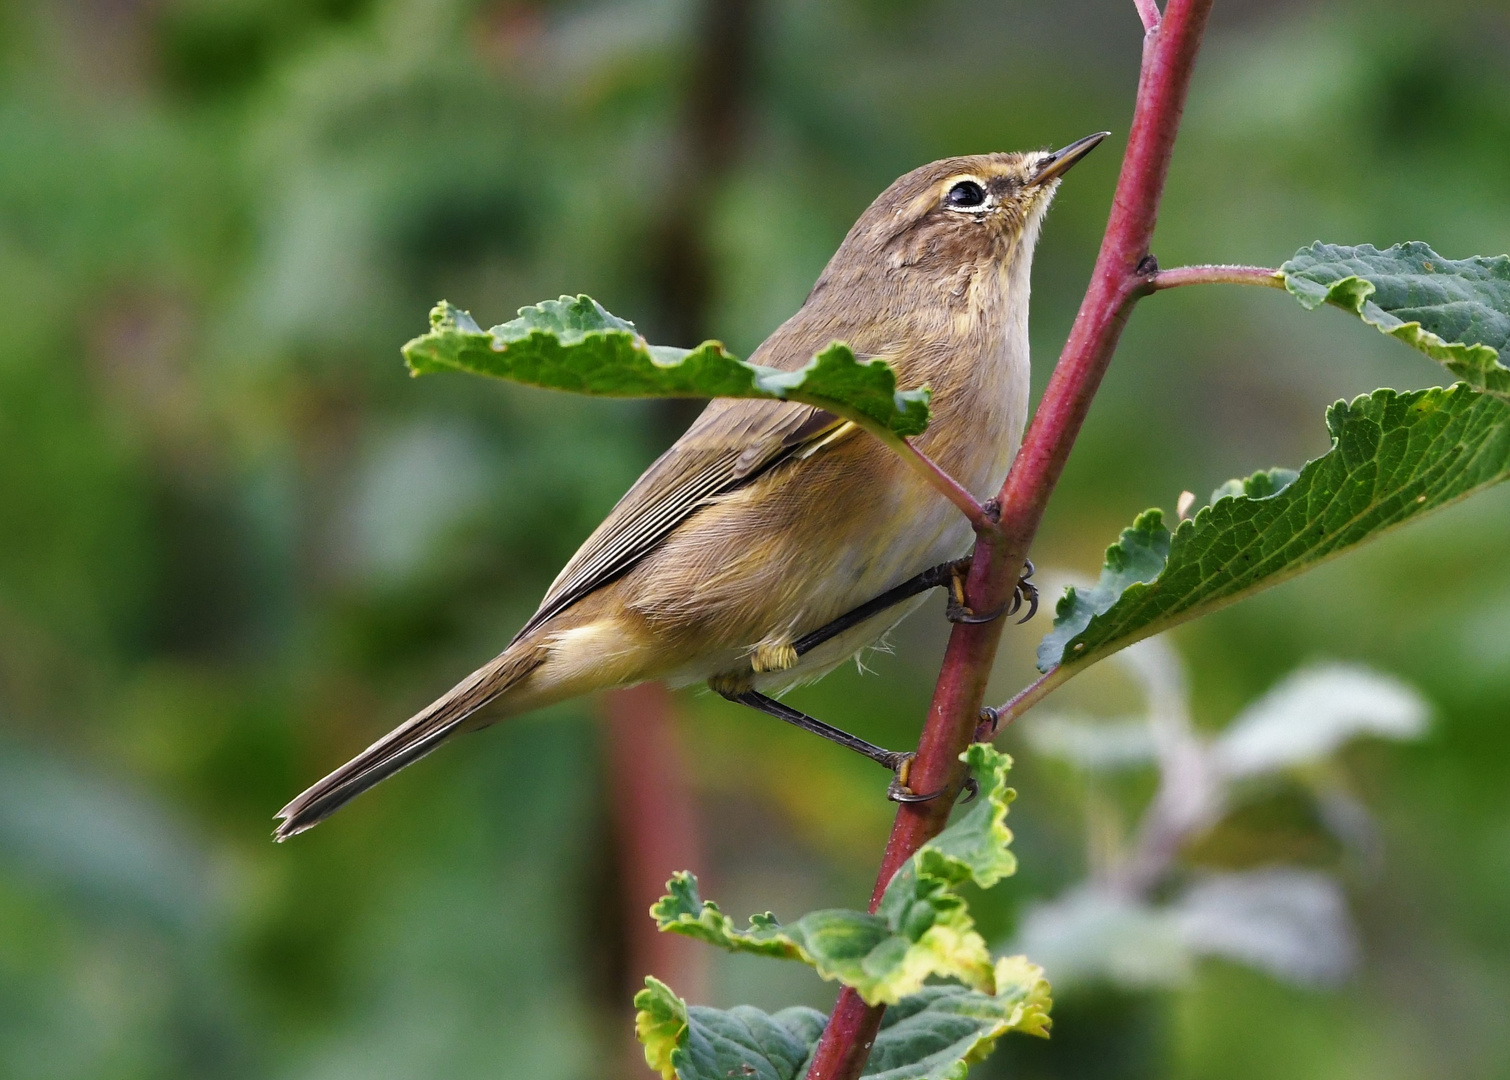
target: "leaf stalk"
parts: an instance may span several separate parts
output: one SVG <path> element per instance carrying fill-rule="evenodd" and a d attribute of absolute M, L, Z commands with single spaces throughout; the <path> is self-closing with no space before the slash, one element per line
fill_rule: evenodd
<path fill-rule="evenodd" d="M 990 532 L 998 528 L 997 522 L 961 483 L 913 444 L 910 439 L 900 438 L 891 447 L 915 470 L 964 513 L 978 533 Z"/>
<path fill-rule="evenodd" d="M 1061 665 L 1041 675 L 1036 680 L 1020 691 L 1004 704 L 995 708 L 997 730 L 1010 724 L 1025 713 L 1069 678 Z"/>
<path fill-rule="evenodd" d="M 1255 266 L 1206 264 L 1173 268 L 1168 270 L 1158 270 L 1147 278 L 1148 290 L 1154 292 L 1194 284 L 1230 284 L 1264 286 L 1281 289 L 1285 287 L 1284 277 L 1279 270 Z"/>

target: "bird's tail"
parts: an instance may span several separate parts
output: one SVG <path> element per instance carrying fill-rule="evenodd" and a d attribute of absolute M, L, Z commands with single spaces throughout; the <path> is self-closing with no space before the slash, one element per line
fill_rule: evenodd
<path fill-rule="evenodd" d="M 458 731 L 473 713 L 504 695 L 543 661 L 544 653 L 539 648 L 511 648 L 461 682 L 456 687 L 370 746 L 363 752 L 307 789 L 278 812 L 274 837 L 279 842 L 313 827 L 358 795 L 434 750 L 440 743 Z"/>

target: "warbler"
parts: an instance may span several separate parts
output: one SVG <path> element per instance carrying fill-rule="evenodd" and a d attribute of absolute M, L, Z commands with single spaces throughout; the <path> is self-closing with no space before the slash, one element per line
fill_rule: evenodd
<path fill-rule="evenodd" d="M 970 548 L 973 527 L 959 510 L 876 438 L 820 408 L 779 400 L 715 400 L 627 492 L 552 583 L 537 611 L 499 655 L 279 811 L 278 840 L 308 829 L 356 796 L 459 733 L 578 695 L 660 678 L 675 686 L 699 683 L 868 754 L 897 772 L 893 797 L 920 798 L 905 787 L 906 756 L 882 750 L 783 705 L 770 696 L 821 676 L 877 641 L 921 601 L 920 590 L 945 581 L 938 571 Z M 901 388 L 930 387 L 932 422 L 914 444 L 983 501 L 999 489 L 1020 442 L 1028 408 L 1030 271 L 1040 227 L 1064 173 L 1105 137 L 1101 132 L 1054 152 L 998 153 L 942 159 L 907 173 L 882 192 L 851 228 L 800 309 L 757 348 L 752 362 L 795 370 L 836 339 L 894 366 Z"/>

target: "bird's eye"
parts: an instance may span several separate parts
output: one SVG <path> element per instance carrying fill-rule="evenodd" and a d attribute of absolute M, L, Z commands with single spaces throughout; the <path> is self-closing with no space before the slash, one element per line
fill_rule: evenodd
<path fill-rule="evenodd" d="M 957 183 L 950 188 L 945 198 L 945 203 L 952 207 L 976 207 L 982 205 L 985 201 L 986 195 L 981 185 L 973 181 L 965 180 Z"/>

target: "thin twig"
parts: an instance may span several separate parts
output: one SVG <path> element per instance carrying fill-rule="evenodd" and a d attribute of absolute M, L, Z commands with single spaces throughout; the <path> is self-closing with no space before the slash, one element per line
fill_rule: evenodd
<path fill-rule="evenodd" d="M 977 531 L 994 529 L 996 524 L 979 501 L 951 475 L 907 439 L 899 439 L 900 445 L 894 447 L 904 460 L 965 514 Z"/>
<path fill-rule="evenodd" d="M 829 409 L 837 413 L 879 440 L 900 457 L 902 461 L 957 507 L 970 521 L 977 533 L 995 530 L 997 525 L 996 519 L 988 514 L 984 506 L 955 478 L 907 438 L 899 436 L 872 418 L 856 410 L 849 411 L 829 405 Z"/>
<path fill-rule="evenodd" d="M 1231 284 L 1263 286 L 1281 289 L 1285 287 L 1284 277 L 1278 270 L 1256 266 L 1207 264 L 1160 270 L 1147 278 L 1147 284 L 1153 292 L 1189 285 L 1202 284 Z"/>
<path fill-rule="evenodd" d="M 1156 0 L 1133 0 L 1146 32 L 1151 32 L 1159 27 L 1161 20 L 1161 16 Z"/>
<path fill-rule="evenodd" d="M 1020 717 L 1065 681 L 1066 677 L 1060 677 L 1061 667 L 1056 667 L 1048 672 L 1040 676 L 1003 705 L 995 708 L 998 729 L 1008 725 Z"/>
<path fill-rule="evenodd" d="M 1002 506 L 999 528 L 978 533 L 965 599 L 974 610 L 992 610 L 1007 601 L 1034 535 L 1112 355 L 1132 304 L 1150 290 L 1144 266 L 1192 70 L 1213 0 L 1170 0 L 1166 13 L 1145 36 L 1143 64 L 1132 128 L 1109 220 L 1091 282 L 1072 331 L 997 502 Z M 917 790 L 946 790 L 941 798 L 900 806 L 871 898 L 872 912 L 897 869 L 944 826 L 964 779 L 959 757 L 975 733 L 985 689 L 1003 627 L 999 619 L 988 624 L 955 625 L 908 782 Z M 813 1058 L 806 1080 L 852 1080 L 859 1076 L 879 1028 L 884 1007 L 869 1007 L 850 987 L 842 991 Z M 1146 27 L 1156 5 L 1139 3 Z"/>

